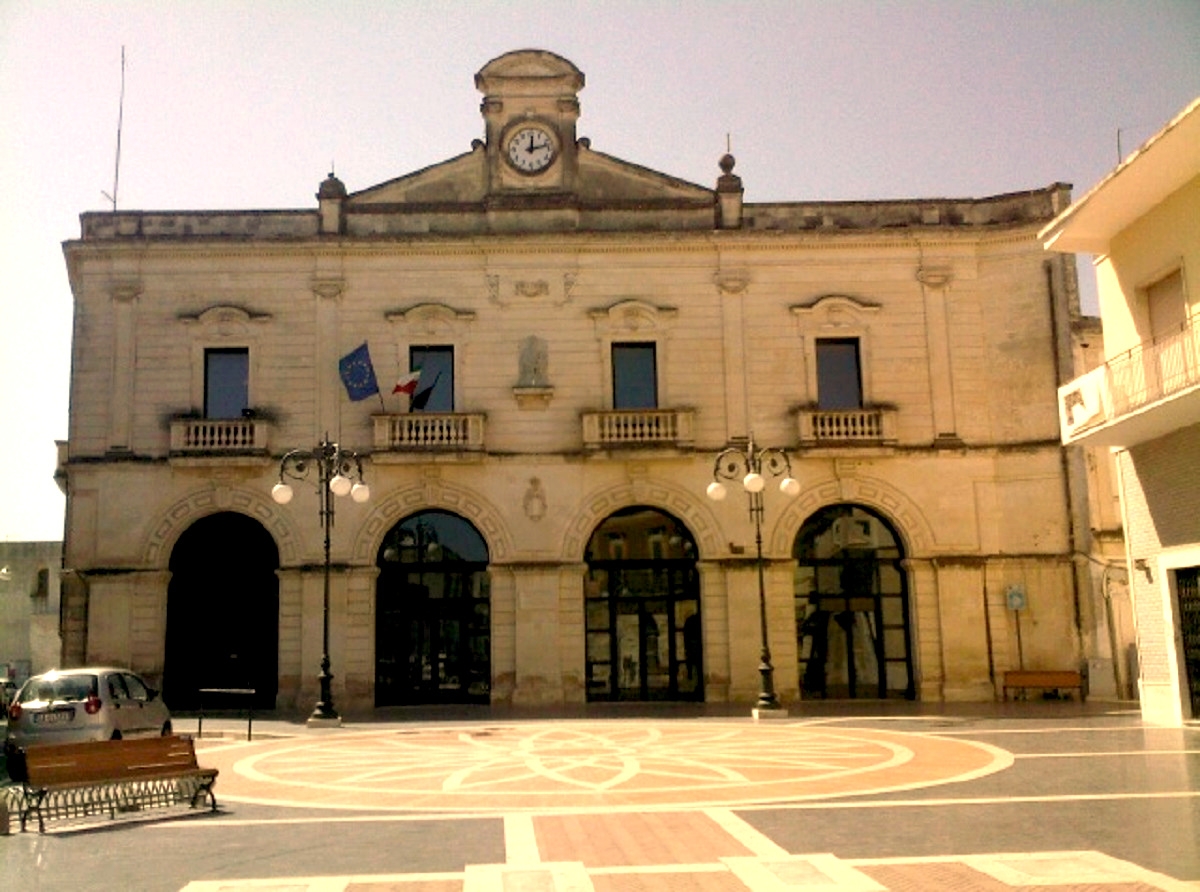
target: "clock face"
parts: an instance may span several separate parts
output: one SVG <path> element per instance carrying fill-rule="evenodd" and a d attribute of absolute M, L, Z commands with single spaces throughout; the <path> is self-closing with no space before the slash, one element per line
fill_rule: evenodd
<path fill-rule="evenodd" d="M 526 173 L 538 173 L 549 167 L 556 157 L 556 148 L 555 143 L 549 132 L 541 127 L 525 126 L 516 130 L 508 139 L 505 150 L 508 161 L 517 170 Z"/>

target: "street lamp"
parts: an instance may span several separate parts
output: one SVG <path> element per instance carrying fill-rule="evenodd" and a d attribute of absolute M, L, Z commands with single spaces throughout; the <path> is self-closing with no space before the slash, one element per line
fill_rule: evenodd
<path fill-rule="evenodd" d="M 772 664 L 768 636 L 762 545 L 763 491 L 766 484 L 765 476 L 784 477 L 779 485 L 779 490 L 789 497 L 796 497 L 801 489 L 800 483 L 791 476 L 790 460 L 782 449 L 771 447 L 757 449 L 752 432 L 745 447 L 731 446 L 719 453 L 714 463 L 713 478 L 706 491 L 707 496 L 714 501 L 721 501 L 727 496 L 727 488 L 720 480 L 740 481 L 749 498 L 749 513 L 755 529 L 761 644 L 760 666 L 761 686 L 757 706 L 758 710 L 777 710 L 781 708 L 774 689 Z"/>
<path fill-rule="evenodd" d="M 271 490 L 272 500 L 281 505 L 289 504 L 293 497 L 293 489 L 284 479 L 307 480 L 315 465 L 318 481 L 319 511 L 324 533 L 323 626 L 321 671 L 318 677 L 320 685 L 320 698 L 309 718 L 309 724 L 340 723 L 341 719 L 333 704 L 330 684 L 333 677 L 330 671 L 329 642 L 330 558 L 331 531 L 334 521 L 334 496 L 340 497 L 349 494 L 352 500 L 358 503 L 366 502 L 371 494 L 369 488 L 363 481 L 362 462 L 358 453 L 340 448 L 338 444 L 331 442 L 327 434 L 314 450 L 291 450 L 281 458 L 279 472 L 279 481 Z"/>

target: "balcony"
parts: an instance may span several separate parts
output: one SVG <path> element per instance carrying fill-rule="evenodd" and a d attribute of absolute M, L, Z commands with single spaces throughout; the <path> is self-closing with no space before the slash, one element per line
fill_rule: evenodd
<path fill-rule="evenodd" d="M 1103 365 L 1059 388 L 1059 404 L 1061 437 L 1064 444 L 1127 448 L 1165 435 L 1180 428 L 1195 424 L 1200 417 L 1200 315 L 1195 315 L 1174 335 L 1141 344 L 1109 360 Z"/>
<path fill-rule="evenodd" d="M 382 451 L 436 451 L 481 452 L 484 448 L 485 414 L 415 412 L 408 414 L 374 416 L 374 449 Z"/>
<path fill-rule="evenodd" d="M 850 410 L 824 410 L 812 408 L 802 408 L 797 411 L 800 444 L 804 446 L 846 446 L 894 444 L 897 438 L 896 428 L 897 411 L 890 407 L 877 406 Z"/>
<path fill-rule="evenodd" d="M 267 437 L 270 424 L 262 419 L 249 418 L 227 419 L 188 419 L 173 419 L 170 424 L 170 451 L 173 456 L 192 456 L 252 454 L 265 454 L 267 449 Z"/>
<path fill-rule="evenodd" d="M 643 446 L 670 446 L 678 448 L 690 448 L 694 442 L 694 426 L 695 412 L 691 409 L 660 410 L 617 410 L 598 412 L 586 412 L 581 415 L 584 448 L 593 450 L 616 447 Z"/>

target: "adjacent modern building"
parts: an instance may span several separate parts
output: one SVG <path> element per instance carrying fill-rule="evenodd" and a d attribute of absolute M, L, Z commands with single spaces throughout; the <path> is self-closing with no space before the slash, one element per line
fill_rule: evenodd
<path fill-rule="evenodd" d="M 1196 284 L 1200 275 L 1200 103 L 1198 99 L 1050 224 L 1041 235 L 1051 251 L 1089 252 L 1095 255 L 1106 362 L 1059 389 L 1062 441 L 1115 452 L 1136 619 L 1139 668 L 1138 685 L 1143 714 L 1148 720 L 1168 724 L 1200 718 L 1200 464 L 1200 299 Z"/>
<path fill-rule="evenodd" d="M 995 700 L 1009 668 L 1091 669 L 1092 690 L 1118 694 L 1114 641 L 1089 565 L 1088 485 L 1081 457 L 1060 444 L 1055 391 L 1074 374 L 1072 324 L 1079 316 L 1073 257 L 1045 254 L 1037 234 L 1070 204 L 1066 185 L 980 198 L 748 202 L 732 156 L 714 163 L 714 186 L 697 185 L 607 154 L 577 131 L 584 73 L 554 53 L 521 50 L 490 61 L 477 73 L 484 132 L 461 156 L 353 192 L 330 173 L 307 209 L 88 213 L 64 249 L 75 301 L 63 604 L 63 661 L 127 664 L 160 684 L 173 708 L 187 708 L 203 687 L 253 688 L 261 705 L 304 710 L 316 700 L 323 656 L 329 657 L 331 695 L 341 710 L 443 702 L 538 704 L 663 700 L 750 703 L 760 694 L 763 629 L 782 703 L 811 698 Z M 750 445 L 782 449 L 761 467 L 768 487 L 756 496 L 742 491 L 742 468 L 716 457 Z M 318 491 L 325 466 L 310 455 L 326 438 L 347 453 L 328 469 L 353 499 Z M 728 492 L 720 502 L 705 495 L 717 477 Z"/>

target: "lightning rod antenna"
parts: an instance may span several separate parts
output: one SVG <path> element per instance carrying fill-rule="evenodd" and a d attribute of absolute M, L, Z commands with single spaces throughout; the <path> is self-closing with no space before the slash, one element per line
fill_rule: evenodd
<path fill-rule="evenodd" d="M 119 177 L 121 150 L 121 140 L 123 125 L 123 108 L 125 88 L 125 49 L 124 44 L 121 49 L 121 81 L 119 101 L 114 178 L 114 186 L 111 194 L 102 191 L 103 195 L 111 201 L 113 213 L 117 212 L 117 200 L 119 184 Z"/>

